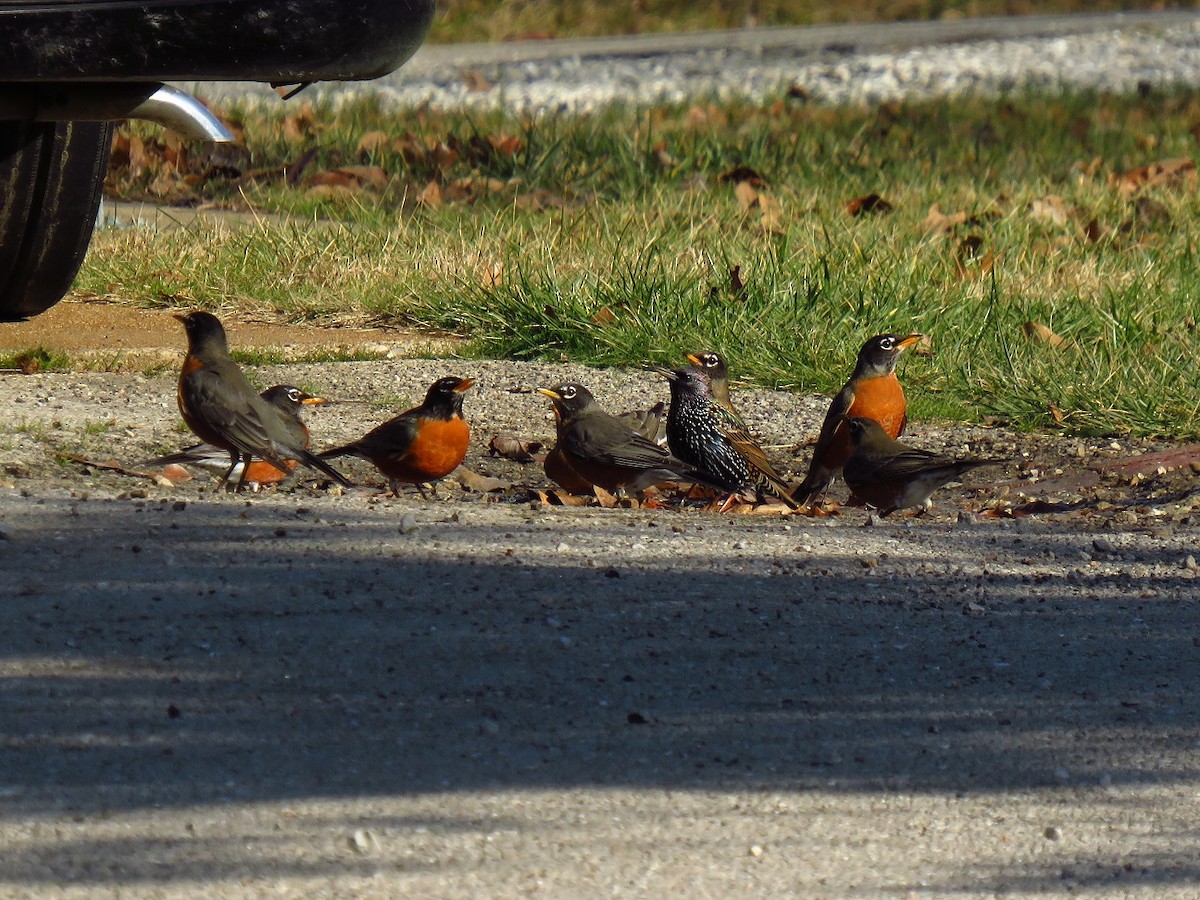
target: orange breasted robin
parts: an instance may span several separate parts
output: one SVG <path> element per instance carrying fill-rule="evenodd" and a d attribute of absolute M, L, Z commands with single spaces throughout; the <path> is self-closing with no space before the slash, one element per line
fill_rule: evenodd
<path fill-rule="evenodd" d="M 696 472 L 672 455 L 669 450 L 658 445 L 602 409 L 588 389 L 578 383 L 564 383 L 551 388 L 539 388 L 538 392 L 549 398 L 554 408 L 557 425 L 556 449 L 561 459 L 578 478 L 617 495 L 627 489 L 640 490 L 660 482 L 704 480 L 702 474 Z"/>
<path fill-rule="evenodd" d="M 227 336 L 219 320 L 207 312 L 196 311 L 175 317 L 184 324 L 188 345 L 178 384 L 178 405 L 185 423 L 203 441 L 225 450 L 230 455 L 230 464 L 219 485 L 224 488 L 240 460 L 244 465 L 235 490 L 244 488 L 250 463 L 256 457 L 265 461 L 285 475 L 291 473 L 287 463 L 292 460 L 323 473 L 344 486 L 352 486 L 345 477 L 306 449 L 307 431 L 297 419 L 281 411 L 258 394 L 229 354 Z"/>
<path fill-rule="evenodd" d="M 761 447 L 740 423 L 741 419 L 716 403 L 707 373 L 702 367 L 694 366 L 675 370 L 658 370 L 669 380 L 671 397 L 667 423 L 668 446 L 679 459 L 717 478 L 725 490 L 739 494 L 764 488 L 781 499 L 791 508 L 796 508 L 788 487 L 769 460 Z"/>
<path fill-rule="evenodd" d="M 932 507 L 931 494 L 940 487 L 957 479 L 965 472 L 980 466 L 1001 464 L 1004 460 L 990 459 L 953 459 L 906 445 L 890 437 L 877 421 L 864 417 L 849 417 L 845 423 L 852 442 L 852 450 L 843 467 L 843 477 L 855 496 L 876 508 L 882 517 L 901 508 L 920 507 L 922 513 Z"/>
<path fill-rule="evenodd" d="M 148 460 L 141 465 L 146 466 L 189 465 L 224 473 L 228 467 L 228 453 L 222 449 L 208 443 L 199 443 L 174 453 Z M 327 399 L 309 394 L 292 385 L 275 385 L 262 392 L 261 397 L 287 415 L 295 419 L 305 431 L 305 445 L 308 446 L 308 430 L 299 416 L 304 406 L 328 403 Z M 272 464 L 260 459 L 252 459 L 244 480 L 246 484 L 255 485 L 276 484 L 287 476 Z M 240 459 L 229 477 L 240 479 L 243 464 Z M 294 471 L 297 465 L 296 460 L 286 460 L 288 471 Z"/>
<path fill-rule="evenodd" d="M 806 477 L 792 495 L 800 506 L 808 506 L 823 494 L 841 471 L 850 453 L 851 443 L 844 421 L 848 417 L 867 417 L 877 421 L 888 436 L 894 439 L 902 434 L 907 421 L 907 407 L 904 392 L 895 374 L 895 368 L 900 355 L 923 339 L 923 335 L 914 333 L 904 336 L 885 334 L 873 336 L 861 348 L 852 375 L 834 398 L 826 414 Z"/>
<path fill-rule="evenodd" d="M 430 386 L 422 403 L 381 424 L 356 441 L 321 453 L 322 458 L 356 456 L 370 461 L 388 479 L 393 495 L 398 497 L 401 485 L 406 483 L 420 486 L 444 478 L 461 464 L 468 450 L 470 430 L 462 412 L 464 392 L 473 387 L 474 379 L 450 376 L 441 378 Z"/>

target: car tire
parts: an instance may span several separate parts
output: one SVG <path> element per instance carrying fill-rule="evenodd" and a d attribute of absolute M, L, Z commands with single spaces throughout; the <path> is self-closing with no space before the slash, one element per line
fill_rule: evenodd
<path fill-rule="evenodd" d="M 113 122 L 8 122 L 0 122 L 0 321 L 20 319 L 38 314 L 56 303 L 68 290 L 85 255 L 93 231 L 111 153 Z"/>

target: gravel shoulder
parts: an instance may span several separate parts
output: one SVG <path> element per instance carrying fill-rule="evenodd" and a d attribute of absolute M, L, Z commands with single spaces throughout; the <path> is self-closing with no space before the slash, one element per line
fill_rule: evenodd
<path fill-rule="evenodd" d="M 181 443 L 172 372 L 0 376 L 0 587 L 9 607 L 2 642 L 4 768 L 0 777 L 0 881 L 7 896 L 652 896 L 689 892 L 701 896 L 1195 896 L 1200 849 L 1194 825 L 1198 709 L 1196 519 L 1191 447 L 1062 439 L 914 422 L 911 442 L 953 451 L 1013 456 L 1013 464 L 937 494 L 934 515 L 874 522 L 856 508 L 831 517 L 723 516 L 696 510 L 546 507 L 520 489 L 481 495 L 447 481 L 435 499 L 380 497 L 383 481 L 364 465 L 346 467 L 366 488 L 341 495 L 305 480 L 252 496 L 215 495 L 203 479 L 172 486 L 67 460 L 75 456 L 127 465 Z M 359 434 L 445 373 L 478 377 L 465 405 L 475 427 L 468 467 L 514 484 L 545 485 L 540 469 L 487 456 L 494 432 L 549 439 L 553 427 L 533 386 L 568 376 L 584 378 L 613 409 L 652 403 L 663 390 L 647 373 L 501 363 L 398 359 L 255 369 L 259 385 L 289 380 L 344 401 L 309 415 L 317 447 Z M 824 399 L 754 390 L 738 394 L 753 428 L 781 441 L 772 454 L 798 477 Z"/>

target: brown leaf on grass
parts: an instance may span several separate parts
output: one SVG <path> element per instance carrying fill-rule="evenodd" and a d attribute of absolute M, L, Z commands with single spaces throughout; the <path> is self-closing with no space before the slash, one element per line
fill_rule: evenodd
<path fill-rule="evenodd" d="M 430 181 L 417 197 L 418 202 L 433 209 L 441 209 L 444 203 L 441 187 L 437 181 Z"/>
<path fill-rule="evenodd" d="M 1094 157 L 1089 160 L 1079 160 L 1072 164 L 1070 171 L 1081 181 L 1090 181 L 1098 174 L 1103 165 L 1103 161 L 1101 157 Z"/>
<path fill-rule="evenodd" d="M 1084 236 L 1089 243 L 1096 243 L 1106 238 L 1110 235 L 1110 230 L 1100 224 L 1097 218 L 1093 217 L 1084 227 L 1083 232 Z"/>
<path fill-rule="evenodd" d="M 365 188 L 380 189 L 386 187 L 388 181 L 386 173 L 380 166 L 370 165 L 359 165 L 342 167 L 313 174 L 309 180 L 310 186 L 328 185 L 352 188 Z"/>
<path fill-rule="evenodd" d="M 1064 349 L 1071 346 L 1071 342 L 1056 333 L 1051 329 L 1043 324 L 1027 320 L 1022 327 L 1023 333 L 1028 337 L 1039 341 L 1048 345 L 1054 349 Z"/>
<path fill-rule="evenodd" d="M 481 281 L 486 287 L 498 287 L 504 282 L 504 265 L 503 261 L 496 261 L 485 267 L 482 274 Z"/>
<path fill-rule="evenodd" d="M 746 290 L 745 285 L 740 275 L 741 265 L 734 265 L 730 271 L 730 285 L 732 296 L 739 301 L 744 301 L 746 296 Z"/>
<path fill-rule="evenodd" d="M 846 202 L 846 210 L 850 216 L 855 217 L 868 213 L 886 214 L 891 212 L 894 208 L 889 202 L 876 193 L 872 193 Z"/>
<path fill-rule="evenodd" d="M 525 465 L 535 461 L 534 455 L 542 450 L 544 445 L 540 442 L 534 441 L 527 442 L 509 434 L 495 434 L 490 440 L 488 446 L 488 456 L 499 456 Z"/>
<path fill-rule="evenodd" d="M 1052 418 L 1056 424 L 1062 424 L 1065 420 L 1066 416 L 1058 406 L 1051 401 L 1048 405 L 1048 410 L 1050 413 Z"/>
<path fill-rule="evenodd" d="M 728 116 L 723 110 L 714 104 L 703 107 L 699 106 L 692 106 L 685 115 L 685 121 L 688 127 L 694 129 L 716 129 L 723 128 L 728 125 Z"/>
<path fill-rule="evenodd" d="M 365 133 L 360 139 L 355 152 L 359 158 L 368 158 L 389 147 L 391 138 L 386 132 L 379 130 L 373 130 Z"/>
<path fill-rule="evenodd" d="M 755 206 L 758 202 L 759 194 L 757 190 L 747 181 L 738 181 L 735 186 L 734 193 L 740 210 L 745 211 Z"/>
<path fill-rule="evenodd" d="M 603 307 L 589 318 L 592 323 L 602 327 L 611 325 L 617 321 L 617 315 L 608 306 Z"/>
<path fill-rule="evenodd" d="M 1037 221 L 1049 222 L 1055 225 L 1064 225 L 1069 219 L 1069 212 L 1066 201 L 1059 195 L 1048 195 L 1033 200 L 1026 206 L 1029 217 Z"/>
<path fill-rule="evenodd" d="M 514 156 L 523 149 L 524 143 L 520 137 L 501 134 L 488 137 L 488 141 L 498 156 L 510 158 Z"/>
<path fill-rule="evenodd" d="M 329 201 L 348 200 L 359 196 L 361 192 L 359 188 L 340 184 L 319 184 L 308 188 L 305 192 L 305 196 L 315 199 Z"/>
<path fill-rule="evenodd" d="M 749 183 L 751 187 L 762 187 L 766 185 L 766 180 L 756 170 L 744 165 L 741 165 L 718 175 L 718 183 Z"/>
<path fill-rule="evenodd" d="M 1147 187 L 1170 186 L 1196 182 L 1196 170 L 1194 161 L 1190 158 L 1184 157 L 1158 161 L 1123 173 L 1110 175 L 1109 183 L 1123 194 L 1130 194 Z"/>
<path fill-rule="evenodd" d="M 940 204 L 935 203 L 931 206 L 923 223 L 926 232 L 935 231 L 949 232 L 954 228 L 965 223 L 968 217 L 965 212 L 959 212 L 947 215 L 942 212 Z"/>
<path fill-rule="evenodd" d="M 759 225 L 763 232 L 770 234 L 783 234 L 785 229 L 783 223 L 783 210 L 778 200 L 768 194 L 760 193 L 758 197 L 758 202 L 761 212 Z"/>
<path fill-rule="evenodd" d="M 317 118 L 311 103 L 306 103 L 297 113 L 285 117 L 282 128 L 283 138 L 289 143 L 302 143 L 317 130 Z"/>
<path fill-rule="evenodd" d="M 517 195 L 514 199 L 514 204 L 520 209 L 532 212 L 539 212 L 549 209 L 562 209 L 567 207 L 567 202 L 562 196 L 544 188 L 539 188 L 532 191 Z"/>

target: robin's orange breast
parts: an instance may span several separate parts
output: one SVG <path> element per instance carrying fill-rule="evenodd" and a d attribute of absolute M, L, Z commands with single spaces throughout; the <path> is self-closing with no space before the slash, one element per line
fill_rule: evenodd
<path fill-rule="evenodd" d="M 903 430 L 906 420 L 906 401 L 902 387 L 894 374 L 861 380 L 854 385 L 854 399 L 846 415 L 850 417 L 862 416 L 877 421 L 891 438 L 897 438 Z M 837 427 L 834 437 L 822 462 L 828 469 L 837 470 L 842 468 L 852 449 L 850 437 L 843 421 Z"/>
<path fill-rule="evenodd" d="M 408 449 L 402 456 L 392 457 L 376 464 L 388 477 L 417 482 L 432 481 L 446 476 L 461 464 L 468 449 L 470 432 L 467 422 L 460 417 L 448 420 L 426 419 L 420 422 L 417 432 Z"/>

